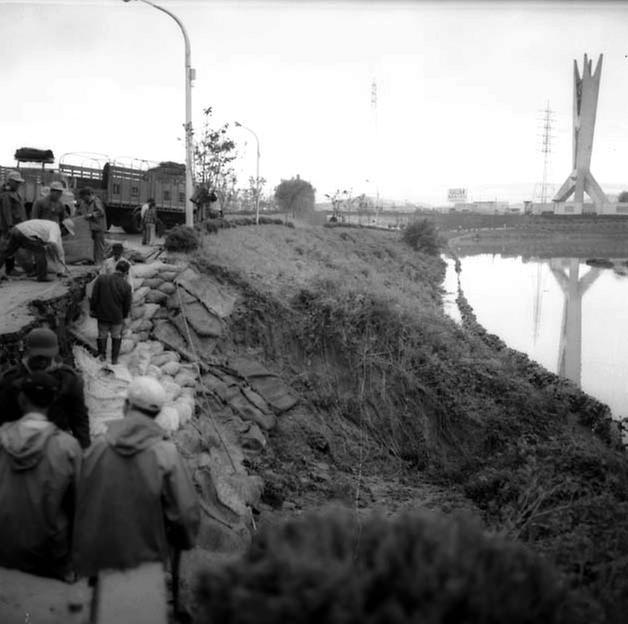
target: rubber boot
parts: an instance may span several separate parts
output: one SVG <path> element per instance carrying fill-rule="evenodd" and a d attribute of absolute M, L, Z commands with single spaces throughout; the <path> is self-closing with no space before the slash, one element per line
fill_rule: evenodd
<path fill-rule="evenodd" d="M 105 361 L 106 359 L 106 355 L 107 339 L 97 339 L 97 348 L 98 352 L 97 356 L 100 360 Z"/>
<path fill-rule="evenodd" d="M 120 351 L 122 339 L 120 338 L 112 338 L 112 344 L 111 363 L 115 365 L 118 363 L 118 359 Z"/>

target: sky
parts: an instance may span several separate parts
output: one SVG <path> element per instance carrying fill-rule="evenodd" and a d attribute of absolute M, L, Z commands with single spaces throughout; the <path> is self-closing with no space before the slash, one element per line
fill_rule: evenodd
<path fill-rule="evenodd" d="M 554 118 L 549 180 L 558 187 L 571 171 L 573 59 L 604 57 L 591 170 L 609 194 L 628 187 L 628 2 L 385 2 L 363 1 L 307 2 L 164 0 L 158 3 L 178 15 L 188 29 L 196 78 L 192 94 L 194 128 L 201 130 L 203 108 L 213 107 L 215 124 L 238 121 L 257 132 L 260 143 L 260 171 L 270 192 L 281 179 L 299 175 L 315 186 L 319 202 L 338 188 L 403 201 L 445 205 L 447 188 L 466 187 L 471 199 L 530 200 L 542 177 L 541 112 L 549 102 Z M 0 164 L 12 165 L 15 148 L 26 146 L 52 149 L 57 157 L 68 152 L 96 152 L 109 156 L 184 161 L 183 124 L 185 119 L 183 38 L 173 19 L 138 0 L 52 0 L 33 2 L 0 0 L 0 138 Z M 230 134 L 239 145 L 238 173 L 244 187 L 255 172 L 255 140 L 245 129 L 230 127 Z M 372 102 L 372 81 L 377 85 L 376 107 Z"/>

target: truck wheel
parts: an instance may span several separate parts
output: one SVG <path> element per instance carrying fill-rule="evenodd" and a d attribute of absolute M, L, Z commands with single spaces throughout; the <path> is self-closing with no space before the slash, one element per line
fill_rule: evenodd
<path fill-rule="evenodd" d="M 124 220 L 122 224 L 122 227 L 126 233 L 131 234 L 137 234 L 141 232 L 141 214 L 140 209 L 137 209 Z"/>

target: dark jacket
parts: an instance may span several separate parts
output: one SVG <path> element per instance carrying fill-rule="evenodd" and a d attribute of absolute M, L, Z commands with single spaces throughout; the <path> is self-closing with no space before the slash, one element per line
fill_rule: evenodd
<path fill-rule="evenodd" d="M 26 213 L 22 197 L 17 191 L 13 191 L 8 188 L 0 192 L 0 234 L 6 234 L 16 224 L 26 220 Z"/>
<path fill-rule="evenodd" d="M 199 509 L 197 496 L 185 466 L 173 442 L 164 439 L 164 431 L 152 418 L 136 413 L 111 423 L 106 434 L 97 438 L 85 455 L 79 484 L 74 533 L 74 561 L 78 575 L 93 576 L 101 569 L 128 569 L 145 562 L 160 561 L 166 563 L 169 555 L 168 543 L 178 549 L 188 549 L 194 546 L 199 526 Z"/>
<path fill-rule="evenodd" d="M 60 201 L 54 201 L 49 195 L 36 201 L 32 208 L 31 215 L 31 219 L 44 219 L 54 221 L 60 224 L 66 217 L 66 206 Z"/>
<path fill-rule="evenodd" d="M 88 202 L 81 200 L 77 211 L 79 215 L 85 216 L 89 223 L 91 232 L 106 232 L 107 230 L 106 214 L 104 206 L 100 198 L 95 197 L 92 201 Z"/>
<path fill-rule="evenodd" d="M 59 387 L 56 398 L 49 410 L 48 419 L 62 430 L 71 433 L 78 441 L 83 449 L 90 445 L 90 435 L 89 418 L 84 398 L 83 381 L 79 374 L 72 368 L 64 364 L 57 363 L 47 372 L 56 379 Z M 23 361 L 20 364 L 9 369 L 0 377 L 0 423 L 18 420 L 22 415 L 17 400 L 19 392 L 18 385 L 30 373 Z"/>
<path fill-rule="evenodd" d="M 0 426 L 0 565 L 40 575 L 61 578 L 69 571 L 71 550 L 70 546 L 77 480 L 81 459 L 81 451 L 76 440 L 47 421 L 32 421 L 27 418 Z"/>
<path fill-rule="evenodd" d="M 111 274 L 99 275 L 94 283 L 90 303 L 91 315 L 102 322 L 114 324 L 121 324 L 129 314 L 132 302 L 132 289 L 126 280 L 126 276 L 117 271 Z"/>

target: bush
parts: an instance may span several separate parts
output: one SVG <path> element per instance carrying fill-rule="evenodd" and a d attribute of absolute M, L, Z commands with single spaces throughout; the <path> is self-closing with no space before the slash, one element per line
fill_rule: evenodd
<path fill-rule="evenodd" d="M 190 252 L 196 250 L 199 246 L 199 239 L 197 234 L 194 229 L 183 225 L 173 227 L 167 234 L 164 245 L 167 251 L 184 252 Z"/>
<path fill-rule="evenodd" d="M 568 590 L 555 570 L 525 547 L 498 537 L 486 537 L 476 523 L 464 518 L 451 519 L 442 515 L 413 512 L 389 520 L 375 515 L 359 519 L 350 509 L 314 513 L 262 528 L 243 557 L 201 573 L 196 587 L 199 621 L 270 624 L 288 622 L 292 623 L 395 624 L 418 622 L 437 624 L 445 622 L 531 624 L 536 622 L 573 624 L 598 621 L 595 608 L 587 605 Z"/>
<path fill-rule="evenodd" d="M 408 225 L 404 230 L 402 236 L 402 240 L 409 245 L 415 250 L 431 255 L 438 255 L 439 251 L 439 246 L 438 235 L 434 224 L 426 219 L 414 222 Z"/>

